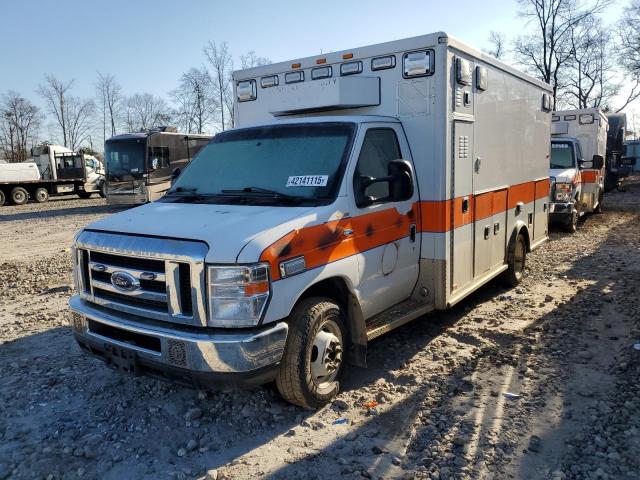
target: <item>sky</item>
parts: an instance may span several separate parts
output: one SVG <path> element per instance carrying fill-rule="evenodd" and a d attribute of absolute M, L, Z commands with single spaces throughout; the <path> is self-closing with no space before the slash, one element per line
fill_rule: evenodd
<path fill-rule="evenodd" d="M 97 70 L 114 74 L 126 93 L 149 92 L 166 97 L 169 91 L 176 87 L 181 73 L 204 62 L 203 47 L 208 41 L 227 42 L 238 64 L 239 56 L 253 50 L 260 56 L 276 62 L 439 31 L 444 31 L 477 48 L 488 48 L 488 32 L 496 29 L 512 39 L 524 30 L 524 20 L 518 17 L 516 0 L 452 1 L 412 0 L 324 0 L 320 1 L 266 0 L 221 1 L 203 0 L 0 0 L 3 15 L 0 21 L 0 93 L 13 90 L 41 105 L 35 91 L 47 72 L 65 81 L 74 79 L 74 94 L 85 97 L 93 96 Z M 615 21 L 627 0 L 619 0 L 606 16 L 605 21 Z"/>

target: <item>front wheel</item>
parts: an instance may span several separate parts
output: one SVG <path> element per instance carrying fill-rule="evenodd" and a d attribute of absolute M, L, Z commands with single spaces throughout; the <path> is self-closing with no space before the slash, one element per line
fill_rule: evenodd
<path fill-rule="evenodd" d="M 101 198 L 106 198 L 107 195 L 106 190 L 106 183 L 103 182 L 100 186 L 99 190 L 99 194 Z"/>
<path fill-rule="evenodd" d="M 577 231 L 578 225 L 578 220 L 579 216 L 577 212 L 571 213 L 571 217 L 568 223 L 563 228 L 565 232 L 570 233 L 574 233 Z"/>
<path fill-rule="evenodd" d="M 92 192 L 81 191 L 77 191 L 77 195 L 82 199 L 88 199 L 91 197 L 92 193 Z"/>
<path fill-rule="evenodd" d="M 22 205 L 27 203 L 29 197 L 27 190 L 21 187 L 14 187 L 11 192 L 11 199 L 14 205 Z"/>
<path fill-rule="evenodd" d="M 39 203 L 42 203 L 47 202 L 49 198 L 49 194 L 47 189 L 42 187 L 35 189 L 34 195 L 34 199 Z"/>
<path fill-rule="evenodd" d="M 508 268 L 504 275 L 504 279 L 507 284 L 512 287 L 519 285 L 524 277 L 526 262 L 526 254 L 527 248 L 525 238 L 520 232 L 516 238 L 512 246 L 510 246 L 508 254 Z"/>
<path fill-rule="evenodd" d="M 331 299 L 316 297 L 303 300 L 294 309 L 290 317 L 290 325 L 288 339 L 276 379 L 277 388 L 284 399 L 294 404 L 307 408 L 321 408 L 339 393 L 341 377 L 344 369 L 347 338 L 342 308 Z"/>
<path fill-rule="evenodd" d="M 5 204 L 6 200 L 6 198 L 4 193 L 1 189 L 0 191 L 0 206 L 3 206 Z"/>

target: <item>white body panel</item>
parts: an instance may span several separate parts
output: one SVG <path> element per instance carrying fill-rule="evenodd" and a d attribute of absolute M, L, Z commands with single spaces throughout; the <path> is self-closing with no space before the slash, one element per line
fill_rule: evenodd
<path fill-rule="evenodd" d="M 24 162 L 20 163 L 4 163 L 0 164 L 0 182 L 32 181 L 39 180 L 40 178 L 40 173 L 37 166 L 34 162 Z"/>

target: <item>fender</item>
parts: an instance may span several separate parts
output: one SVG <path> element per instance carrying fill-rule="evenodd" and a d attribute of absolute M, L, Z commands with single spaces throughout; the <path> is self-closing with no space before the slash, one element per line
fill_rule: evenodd
<path fill-rule="evenodd" d="M 530 237 L 528 227 L 525 222 L 521 220 L 517 220 L 514 225 L 508 241 L 507 256 L 507 260 L 513 252 L 513 250 L 515 247 L 515 241 L 519 233 L 524 233 L 525 241 L 527 252 L 531 252 L 530 241 Z"/>

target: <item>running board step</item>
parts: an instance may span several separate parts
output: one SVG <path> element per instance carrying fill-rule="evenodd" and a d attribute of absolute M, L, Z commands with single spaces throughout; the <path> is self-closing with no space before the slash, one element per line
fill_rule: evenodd
<path fill-rule="evenodd" d="M 378 314 L 366 321 L 367 329 L 367 340 L 369 341 L 380 336 L 413 320 L 434 310 L 434 307 L 412 299 L 408 299 Z"/>

